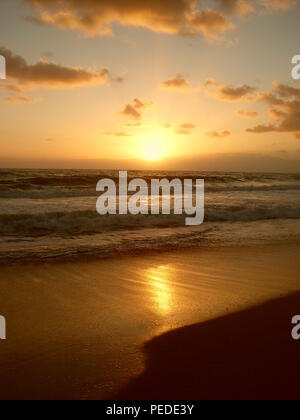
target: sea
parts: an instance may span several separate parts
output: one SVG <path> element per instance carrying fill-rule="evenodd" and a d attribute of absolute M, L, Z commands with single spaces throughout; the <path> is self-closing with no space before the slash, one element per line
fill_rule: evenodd
<path fill-rule="evenodd" d="M 53 260 L 71 260 L 83 258 L 103 258 L 133 255 L 140 253 L 159 252 L 209 246 L 244 246 L 280 242 L 297 242 L 300 238 L 300 174 L 257 173 L 183 172 L 146 171 L 128 171 L 128 179 L 141 178 L 150 183 L 151 179 L 205 179 L 205 219 L 203 225 L 194 227 L 185 226 L 185 215 L 114 215 L 100 216 L 96 210 L 96 204 L 99 193 L 95 190 L 99 179 L 110 178 L 118 182 L 119 172 L 106 170 L 22 170 L 0 169 L 0 264 L 15 264 L 27 262 L 45 262 Z"/>

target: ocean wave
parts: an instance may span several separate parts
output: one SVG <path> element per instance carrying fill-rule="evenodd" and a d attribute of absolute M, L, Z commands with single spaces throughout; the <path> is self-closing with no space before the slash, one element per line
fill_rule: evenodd
<path fill-rule="evenodd" d="M 96 186 L 93 188 L 71 189 L 62 188 L 34 189 L 25 190 L 11 189 L 0 190 L 0 199 L 43 199 L 64 198 L 87 197 L 96 197 L 100 194 L 96 192 Z M 284 184 L 262 185 L 219 185 L 210 185 L 207 181 L 205 184 L 205 193 L 224 192 L 228 193 L 235 192 L 274 192 L 293 191 L 300 192 L 300 184 Z"/>
<path fill-rule="evenodd" d="M 115 181 L 118 186 L 119 178 L 119 171 L 53 171 L 30 170 L 26 171 L 8 170 L 0 170 L 0 198 L 48 198 L 63 197 L 92 196 L 96 195 L 96 185 L 99 180 L 105 178 L 109 178 Z M 137 178 L 143 178 L 148 184 L 150 188 L 151 179 L 160 179 L 165 178 L 169 180 L 177 178 L 182 181 L 185 179 L 205 179 L 206 192 L 229 191 L 277 191 L 300 190 L 300 174 L 275 174 L 241 173 L 212 173 L 200 172 L 128 171 L 128 181 Z"/>
<path fill-rule="evenodd" d="M 147 228 L 156 228 L 183 227 L 185 224 L 185 219 L 186 215 L 142 215 L 134 216 L 130 215 L 101 216 L 94 210 L 58 212 L 31 214 L 4 214 L 0 215 L 0 235 L 22 235 L 35 237 L 49 235 L 67 236 L 78 235 L 91 235 L 99 233 L 124 230 L 137 230 Z M 262 202 L 253 204 L 249 203 L 238 204 L 218 205 L 211 204 L 205 208 L 205 222 L 250 222 L 262 220 L 287 219 L 300 219 L 300 202 L 297 206 L 293 203 L 287 205 Z"/>
<path fill-rule="evenodd" d="M 300 222 L 293 220 L 267 220 L 250 223 L 241 222 L 216 224 L 209 223 L 196 227 L 186 227 L 159 229 L 141 229 L 137 231 L 129 230 L 96 234 L 92 236 L 86 235 L 67 237 L 50 236 L 33 238 L 19 237 L 14 238 L 2 236 L 0 242 L 0 265 L 48 262 L 55 260 L 66 261 L 77 261 L 91 259 L 116 258 L 122 256 L 129 256 L 143 254 L 148 255 L 153 252 L 165 252 L 177 250 L 212 247 L 241 246 L 256 246 L 260 244 L 267 244 L 299 242 L 300 238 Z"/>

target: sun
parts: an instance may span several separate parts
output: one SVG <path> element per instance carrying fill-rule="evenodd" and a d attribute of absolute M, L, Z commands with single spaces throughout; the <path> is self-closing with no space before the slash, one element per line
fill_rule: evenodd
<path fill-rule="evenodd" d="M 158 144 L 152 142 L 148 144 L 146 144 L 144 145 L 142 151 L 143 157 L 147 160 L 151 161 L 155 161 L 159 160 L 164 157 L 164 153 L 161 146 Z"/>
<path fill-rule="evenodd" d="M 152 134 L 153 135 L 148 135 L 142 138 L 141 141 L 141 156 L 146 160 L 153 162 L 163 159 L 167 155 L 166 144 L 165 140 L 161 134 L 154 135 Z"/>

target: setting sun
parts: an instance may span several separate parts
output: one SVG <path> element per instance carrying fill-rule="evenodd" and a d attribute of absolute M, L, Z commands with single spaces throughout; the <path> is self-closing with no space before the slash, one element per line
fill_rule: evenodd
<path fill-rule="evenodd" d="M 170 135 L 164 131 L 157 129 L 158 130 L 151 131 L 151 133 L 145 135 L 139 138 L 139 142 L 140 146 L 139 149 L 139 153 L 141 158 L 148 161 L 155 162 L 163 159 L 174 154 L 174 149 L 173 142 Z"/>
<path fill-rule="evenodd" d="M 163 158 L 167 155 L 167 150 L 166 141 L 161 134 L 153 134 L 143 138 L 141 141 L 141 154 L 143 158 L 149 161 L 157 161 Z"/>
<path fill-rule="evenodd" d="M 142 153 L 143 153 L 143 157 L 147 160 L 152 161 L 156 161 L 161 159 L 164 155 L 163 151 L 160 145 L 157 144 L 153 142 L 144 145 Z"/>

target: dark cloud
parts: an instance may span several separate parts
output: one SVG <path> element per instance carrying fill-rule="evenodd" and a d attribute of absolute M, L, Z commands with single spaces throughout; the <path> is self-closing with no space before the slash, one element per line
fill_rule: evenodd
<path fill-rule="evenodd" d="M 36 14 L 30 17 L 31 22 L 52 25 L 64 30 L 76 30 L 82 32 L 87 36 L 113 35 L 113 25 L 117 23 L 125 26 L 142 27 L 155 32 L 172 34 L 193 35 L 201 35 L 209 39 L 215 39 L 225 32 L 234 27 L 219 10 L 200 7 L 200 2 L 193 0 L 103 0 L 25 0 L 34 10 Z"/>
<path fill-rule="evenodd" d="M 0 54 L 5 57 L 7 65 L 7 75 L 9 83 L 4 85 L 4 88 L 11 92 L 11 97 L 7 99 L 12 103 L 27 102 L 31 101 L 22 93 L 26 90 L 40 88 L 69 88 L 92 85 L 97 85 L 106 84 L 109 80 L 110 74 L 108 69 L 94 70 L 87 70 L 81 67 L 71 67 L 53 63 L 45 60 L 41 60 L 34 64 L 30 64 L 22 57 L 15 54 L 6 48 L 0 47 Z"/>
<path fill-rule="evenodd" d="M 167 80 L 162 83 L 161 84 L 161 88 L 170 90 L 185 91 L 189 90 L 191 87 L 190 83 L 180 74 L 179 74 L 174 77 L 171 77 Z"/>
<path fill-rule="evenodd" d="M 268 133 L 276 131 L 274 125 L 270 124 L 268 125 L 258 125 L 254 127 L 250 128 L 249 127 L 246 131 L 250 133 L 261 134 Z"/>
<path fill-rule="evenodd" d="M 124 26 L 141 27 L 156 32 L 161 33 L 187 35 L 201 35 L 207 39 L 218 39 L 225 33 L 235 27 L 226 15 L 240 16 L 253 12 L 257 12 L 261 9 L 271 11 L 287 11 L 297 2 L 293 0 L 214 0 L 215 8 L 207 8 L 200 0 L 86 0 L 23 0 L 33 8 L 34 15 L 27 17 L 30 21 L 36 24 L 52 25 L 64 30 L 74 30 L 79 31 L 87 36 L 97 36 L 112 35 L 114 31 L 113 24 L 119 24 Z"/>
<path fill-rule="evenodd" d="M 224 84 L 220 83 L 213 79 L 208 79 L 205 83 L 205 88 L 209 91 L 213 93 L 217 99 L 224 101 L 234 102 L 243 100 L 250 101 L 255 99 L 256 95 L 257 88 L 247 85 L 238 86 L 236 87 L 230 84 Z"/>
<path fill-rule="evenodd" d="M 207 39 L 213 40 L 217 40 L 220 38 L 220 34 L 223 34 L 228 31 L 234 29 L 234 25 L 225 18 L 222 14 L 215 10 L 207 9 L 195 12 L 194 13 L 191 20 L 191 24 L 187 32 L 187 35 L 196 35 L 200 33 Z"/>
<path fill-rule="evenodd" d="M 148 108 L 152 106 L 154 104 L 151 102 L 144 102 L 137 98 L 135 98 L 132 104 L 125 104 L 124 109 L 120 112 L 118 113 L 126 117 L 132 118 L 137 120 L 141 120 L 142 114 L 143 111 Z"/>
<path fill-rule="evenodd" d="M 300 89 L 285 85 L 275 82 L 273 86 L 273 91 L 269 93 L 260 93 L 260 100 L 269 106 L 269 114 L 274 122 L 249 128 L 246 130 L 250 133 L 260 134 L 273 132 L 290 133 L 294 134 L 297 139 L 300 134 Z"/>
<path fill-rule="evenodd" d="M 102 84 L 107 82 L 109 77 L 109 73 L 108 69 L 103 69 L 98 71 L 87 70 L 80 67 L 69 67 L 42 60 L 32 65 L 27 63 L 25 59 L 18 55 L 13 54 L 10 50 L 0 47 L 0 54 L 6 58 L 7 68 L 7 72 L 9 79 L 13 79 L 17 81 L 19 85 L 34 87 L 71 87 L 92 84 Z"/>

